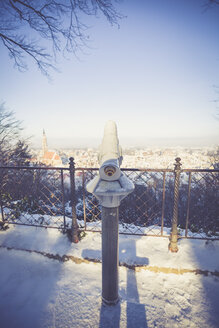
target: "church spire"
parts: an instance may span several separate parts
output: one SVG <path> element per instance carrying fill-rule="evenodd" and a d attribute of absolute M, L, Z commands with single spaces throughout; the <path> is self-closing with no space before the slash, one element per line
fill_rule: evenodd
<path fill-rule="evenodd" d="M 43 132 L 42 145 L 42 149 L 43 155 L 48 151 L 47 142 L 46 133 L 45 135 L 45 131 L 43 128 Z"/>

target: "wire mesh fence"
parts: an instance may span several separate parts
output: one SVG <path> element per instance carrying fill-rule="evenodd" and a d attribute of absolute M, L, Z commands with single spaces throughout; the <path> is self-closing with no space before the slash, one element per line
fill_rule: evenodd
<path fill-rule="evenodd" d="M 0 168 L 0 186 L 1 214 L 4 221 L 8 223 L 59 228 L 66 228 L 65 205 L 65 201 L 66 193 L 64 187 L 67 183 L 66 178 L 67 176 L 63 173 L 65 169 L 43 168 L 33 168 L 12 167 L 8 168 Z"/>
<path fill-rule="evenodd" d="M 83 169 L 76 169 L 76 186 L 77 202 L 76 207 L 77 213 L 77 217 L 80 221 L 84 220 L 84 229 L 88 231 L 99 232 L 101 231 L 101 207 L 98 201 L 95 196 L 87 192 L 86 188 L 86 184 L 94 178 L 98 173 L 98 169 L 87 169 L 81 168 Z M 81 225 L 82 227 L 82 222 Z"/>
<path fill-rule="evenodd" d="M 185 189 L 187 189 L 187 210 L 182 213 L 184 214 L 183 221 L 183 226 L 181 227 L 185 229 L 185 237 L 197 237 L 201 238 L 208 237 L 215 237 L 219 236 L 219 171 L 211 171 L 185 170 L 187 177 L 188 182 L 185 185 Z"/>
<path fill-rule="evenodd" d="M 165 189 L 166 171 L 147 171 L 125 170 L 124 173 L 128 178 L 132 180 L 135 186 L 135 190 L 124 199 L 120 207 L 120 220 L 122 227 L 122 231 L 125 233 L 155 235 L 163 235 L 164 221 L 164 211 Z"/>
<path fill-rule="evenodd" d="M 176 204 L 174 204 L 175 181 L 175 171 L 168 169 L 159 170 L 155 169 L 122 169 L 123 173 L 132 180 L 135 186 L 134 192 L 128 195 L 121 203 L 119 211 L 119 232 L 125 234 L 160 236 L 170 236 L 173 218 L 173 209 L 176 205 L 178 210 L 177 224 L 179 237 L 186 238 L 219 239 L 219 206 L 218 202 L 219 170 L 180 170 L 179 186 L 178 187 L 179 197 Z M 10 224 L 19 224 L 57 228 L 65 230 L 72 227 L 72 214 L 76 212 L 78 228 L 88 231 L 101 231 L 101 207 L 95 197 L 86 191 L 86 184 L 98 174 L 98 168 L 76 168 L 72 173 L 69 168 L 27 167 L 0 167 L 0 200 L 1 208 L 0 221 Z M 72 187 L 70 181 L 70 174 L 74 175 L 74 197 L 72 197 Z"/>

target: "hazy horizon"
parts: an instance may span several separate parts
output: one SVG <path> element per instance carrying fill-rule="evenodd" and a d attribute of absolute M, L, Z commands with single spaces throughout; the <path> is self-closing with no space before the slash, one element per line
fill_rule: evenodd
<path fill-rule="evenodd" d="M 211 147 L 219 145 L 219 138 L 216 136 L 209 136 L 211 137 L 182 138 L 143 138 L 139 137 L 135 138 L 127 137 L 123 137 L 119 138 L 120 144 L 123 148 L 160 147 L 162 148 L 167 147 L 185 147 L 189 148 L 196 147 Z M 102 139 L 94 138 L 77 137 L 72 140 L 71 138 L 49 138 L 47 135 L 48 149 L 59 148 L 65 149 L 76 148 L 98 148 L 100 144 Z M 42 138 L 32 138 L 30 144 L 31 148 L 41 148 L 42 144 Z"/>

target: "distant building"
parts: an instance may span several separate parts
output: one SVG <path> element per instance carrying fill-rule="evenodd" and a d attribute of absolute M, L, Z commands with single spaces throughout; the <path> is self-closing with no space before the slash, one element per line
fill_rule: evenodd
<path fill-rule="evenodd" d="M 55 166 L 62 166 L 62 161 L 59 155 L 54 151 L 50 151 L 48 150 L 47 139 L 46 135 L 44 130 L 43 129 L 42 145 L 42 149 L 41 153 L 39 157 L 39 161 L 44 164 L 46 165 Z"/>

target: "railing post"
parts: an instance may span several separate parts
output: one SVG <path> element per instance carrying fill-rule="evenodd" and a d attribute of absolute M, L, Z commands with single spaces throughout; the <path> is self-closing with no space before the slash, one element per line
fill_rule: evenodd
<path fill-rule="evenodd" d="M 3 227 L 5 219 L 4 218 L 3 204 L 2 197 L 3 191 L 3 187 L 4 183 L 3 185 L 4 174 L 4 170 L 1 170 L 0 173 L 1 171 L 0 182 L 0 230 L 2 226 Z"/>
<path fill-rule="evenodd" d="M 82 177 L 83 181 L 82 179 L 83 196 L 83 205 L 84 221 L 84 229 L 86 232 L 86 220 L 87 222 L 86 215 L 86 210 L 85 195 L 85 179 L 84 168 L 82 172 L 83 173 Z"/>
<path fill-rule="evenodd" d="M 188 189 L 188 193 L 187 208 L 186 222 L 185 233 L 185 234 L 186 239 L 188 235 L 188 226 L 189 222 L 190 210 L 190 205 L 191 189 L 191 184 L 192 172 L 189 172 L 189 176 Z"/>
<path fill-rule="evenodd" d="M 76 243 L 79 241 L 78 236 L 78 228 L 76 212 L 76 206 L 75 187 L 75 166 L 74 159 L 75 158 L 71 157 L 68 159 L 70 160 L 69 164 L 70 178 L 70 183 L 71 199 L 72 217 L 71 237 L 72 242 Z"/>
<path fill-rule="evenodd" d="M 4 218 L 3 204 L 2 199 L 2 188 L 3 182 L 2 180 L 4 179 L 1 179 L 1 184 L 0 189 L 1 187 L 0 192 L 0 229 L 3 227 L 5 222 L 3 221 L 5 221 Z"/>
<path fill-rule="evenodd" d="M 174 195 L 173 210 L 172 225 L 172 229 L 170 238 L 169 249 L 172 252 L 177 252 L 178 250 L 177 242 L 178 238 L 177 226 L 178 222 L 178 210 L 179 192 L 180 176 L 181 168 L 180 168 L 182 164 L 180 163 L 181 159 L 178 157 L 174 160 L 177 162 L 173 165 L 175 166 L 174 171 L 175 176 L 174 187 Z"/>
<path fill-rule="evenodd" d="M 0 209 L 1 207 L 0 216 L 0 229 L 3 227 L 5 222 L 4 221 L 4 213 L 1 198 L 0 200 Z"/>
<path fill-rule="evenodd" d="M 63 217 L 63 221 L 64 231 L 66 231 L 66 225 L 65 210 L 65 195 L 64 186 L 64 182 L 63 169 L 61 169 L 61 183 L 62 197 L 62 201 Z"/>
<path fill-rule="evenodd" d="M 163 236 L 164 221 L 164 217 L 165 203 L 165 188 L 166 176 L 166 172 L 163 172 L 163 185 L 162 200 L 162 207 L 161 222 L 161 236 Z"/>

